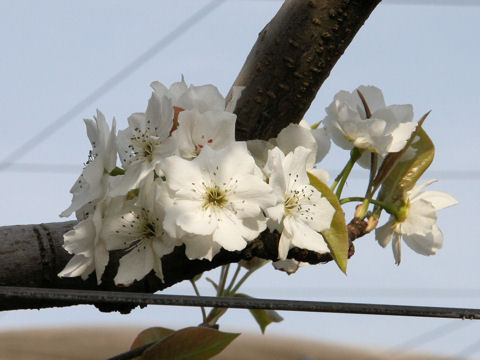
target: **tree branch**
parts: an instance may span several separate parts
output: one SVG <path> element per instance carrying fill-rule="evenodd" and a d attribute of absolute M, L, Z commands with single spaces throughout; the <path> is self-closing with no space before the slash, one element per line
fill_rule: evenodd
<path fill-rule="evenodd" d="M 246 86 L 237 104 L 237 140 L 257 138 L 267 139 L 274 136 L 291 122 L 299 122 L 309 106 L 320 86 L 327 77 L 336 62 L 380 0 L 287 0 L 275 17 L 262 31 L 234 85 Z M 99 287 L 92 275 L 85 282 L 79 278 L 57 278 L 71 256 L 62 248 L 64 233 L 73 228 L 74 221 L 65 222 L 34 225 L 21 225 L 0 227 L 0 285 L 75 289 L 120 290 L 113 282 L 119 259 L 124 254 L 120 251 L 113 252 Z M 128 287 L 128 291 L 153 292 L 165 288 L 203 272 L 225 264 L 250 259 L 254 256 L 272 260 L 277 259 L 279 233 L 264 232 L 259 238 L 249 244 L 243 251 L 235 252 L 222 251 L 214 257 L 213 261 L 201 260 L 190 261 L 186 258 L 183 247 L 177 247 L 174 252 L 162 258 L 165 280 L 164 284 L 151 273 L 143 280 Z M 289 253 L 289 257 L 314 264 L 331 261 L 331 256 L 293 248 Z M 16 301 L 3 308 L 8 309 L 40 308 L 66 305 L 61 303 L 45 302 Z M 365 233 L 363 223 L 350 223 L 349 228 L 350 241 Z M 101 310 L 129 312 L 130 308 L 115 304 L 97 305 Z M 350 254 L 354 254 L 352 244 Z"/>
<path fill-rule="evenodd" d="M 306 112 L 323 82 L 328 76 L 331 70 L 380 0 L 287 0 L 276 15 L 261 32 L 234 84 L 246 87 L 237 103 L 235 113 L 237 114 L 236 133 L 236 140 L 261 139 L 267 140 L 277 135 L 279 131 L 292 122 L 298 123 Z"/>

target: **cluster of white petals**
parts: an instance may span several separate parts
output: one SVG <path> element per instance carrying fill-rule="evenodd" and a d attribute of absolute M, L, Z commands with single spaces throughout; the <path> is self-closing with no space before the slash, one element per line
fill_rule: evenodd
<path fill-rule="evenodd" d="M 116 133 L 115 118 L 110 129 L 101 111 L 85 121 L 92 148 L 82 173 L 71 189 L 72 203 L 60 216 L 68 217 L 74 212 L 80 222 L 64 236 L 64 248 L 73 256 L 58 276 L 88 278 L 93 272 L 100 284 L 112 251 L 120 252 L 119 268 L 114 279 L 116 285 L 128 286 L 152 272 L 163 281 L 165 276 L 161 258 L 183 245 L 187 259 L 211 259 L 222 250 L 239 252 L 266 230 L 280 232 L 277 267 L 292 274 L 303 263 L 287 258 L 291 248 L 301 248 L 322 254 L 330 251 L 321 233 L 331 228 L 336 209 L 310 182 L 308 172 L 326 184 L 330 181 L 328 173 L 316 166 L 330 150 L 330 139 L 344 149 L 358 148 L 363 154 L 358 163 L 368 168 L 371 151 L 379 155 L 381 161 L 388 153 L 402 151 L 416 126 L 411 105 L 386 105 L 381 90 L 372 86 L 362 86 L 352 92 L 342 91 L 336 94 L 324 120 L 313 127 L 305 121 L 287 126 L 274 139 L 242 142 L 234 140 L 236 116 L 233 112 L 242 91 L 242 87 L 234 87 L 228 104 L 214 85 L 188 86 L 183 79 L 168 88 L 158 82 L 151 83 L 153 91 L 145 112 L 133 113 L 128 119 L 128 127 Z M 451 195 L 436 191 L 421 191 L 428 183 L 415 188 L 406 194 L 401 208 L 405 217 L 392 216 L 386 224 L 376 230 L 376 239 L 384 247 L 392 241 L 395 260 L 399 264 L 401 238 L 415 251 L 424 255 L 434 254 L 442 246 L 442 235 L 436 224 L 436 211 L 457 202 Z"/>
<path fill-rule="evenodd" d="M 369 168 L 370 152 L 375 152 L 382 158 L 389 153 L 401 151 L 417 126 L 413 120 L 413 109 L 411 105 L 394 105 L 386 106 L 381 90 L 373 86 L 361 86 L 352 92 L 341 91 L 336 94 L 333 101 L 326 109 L 327 115 L 324 120 L 325 126 L 333 141 L 339 146 L 345 149 L 350 149 L 354 147 L 365 150 L 359 162 L 361 166 Z M 361 98 L 362 94 L 370 113 L 368 115 L 365 106 Z"/>
<path fill-rule="evenodd" d="M 437 218 L 436 211 L 457 204 L 457 200 L 447 193 L 438 191 L 421 191 L 427 186 L 437 180 L 432 180 L 415 187 L 406 194 L 403 200 L 405 216 L 401 219 L 391 216 L 389 220 L 382 226 L 376 229 L 376 239 L 381 246 L 386 247 L 391 241 L 395 261 L 397 265 L 401 263 L 401 237 L 408 246 L 416 252 L 423 255 L 433 255 L 443 246 L 443 236 L 441 231 L 436 224 Z"/>
<path fill-rule="evenodd" d="M 163 280 L 162 257 L 172 252 L 176 246 L 185 246 L 185 255 L 190 259 L 211 259 L 221 250 L 240 251 L 267 229 L 280 231 L 279 259 L 286 260 L 289 248 L 296 247 L 324 253 L 328 248 L 320 232 L 330 227 L 334 210 L 331 204 L 308 182 L 307 170 L 326 182 L 329 174 L 313 167 L 329 151 L 330 141 L 325 128 L 312 129 L 306 122 L 291 125 L 269 142 L 260 141 L 244 142 L 235 141 L 235 127 L 236 115 L 232 112 L 243 88 L 233 88 L 233 98 L 228 104 L 214 85 L 188 86 L 183 79 L 168 88 L 158 82 L 152 83 L 153 91 L 145 112 L 133 113 L 128 119 L 128 127 L 115 134 L 115 122 L 109 127 L 100 111 L 93 120 L 86 120 L 87 130 L 92 146 L 89 158 L 81 175 L 71 190 L 73 194 L 72 205 L 60 215 L 67 216 L 75 212 L 79 223 L 69 232 L 64 235 L 64 248 L 74 256 L 58 276 L 67 277 L 81 276 L 84 280 L 94 271 L 99 284 L 112 251 L 121 251 L 119 267 L 114 280 L 117 285 L 127 286 L 141 279 L 151 272 Z M 121 166 L 117 168 L 117 155 Z"/>

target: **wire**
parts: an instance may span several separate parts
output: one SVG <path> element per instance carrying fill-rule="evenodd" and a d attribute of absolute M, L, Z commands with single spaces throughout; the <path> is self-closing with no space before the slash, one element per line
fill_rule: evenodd
<path fill-rule="evenodd" d="M 13 304 L 21 300 L 35 300 L 60 302 L 65 305 L 88 304 L 111 304 L 135 306 L 154 305 L 189 306 L 199 306 L 225 308 L 256 309 L 314 312 L 380 315 L 449 318 L 456 318 L 476 320 L 480 319 L 480 309 L 415 306 L 330 302 L 245 298 L 214 297 L 198 296 L 168 295 L 112 291 L 36 288 L 0 286 L 0 311 L 10 310 Z"/>
<path fill-rule="evenodd" d="M 16 163 L 12 162 L 10 163 L 5 163 L 7 167 L 0 170 L 12 172 L 31 173 L 78 173 L 82 166 L 83 165 L 65 164 L 56 164 L 34 163 Z M 433 170 L 428 172 L 428 175 L 432 178 L 438 178 L 444 180 L 480 180 L 480 171 L 470 170 Z M 359 170 L 353 170 L 351 174 L 351 178 L 359 179 L 368 178 L 368 174 Z M 336 169 L 328 169 L 329 174 L 334 174 L 340 171 Z"/>
<path fill-rule="evenodd" d="M 453 332 L 472 324 L 472 322 L 460 321 L 456 321 L 454 322 L 448 322 L 447 324 L 443 324 L 430 330 L 405 341 L 398 345 L 386 351 L 392 357 L 390 358 L 396 357 L 415 348 L 417 348 Z"/>
<path fill-rule="evenodd" d="M 206 5 L 194 13 L 165 36 L 150 48 L 127 65 L 90 94 L 55 120 L 10 153 L 0 162 L 0 171 L 3 171 L 12 165 L 11 159 L 18 159 L 25 155 L 70 121 L 77 115 L 98 98 L 104 95 L 148 61 L 192 27 L 202 20 L 226 0 L 212 0 Z"/>
<path fill-rule="evenodd" d="M 480 351 L 480 339 L 472 343 L 463 349 L 454 356 L 456 356 L 461 358 L 465 358 L 465 359 L 475 354 Z"/>
<path fill-rule="evenodd" d="M 76 174 L 80 172 L 82 168 L 81 164 L 76 165 L 70 164 L 53 164 L 31 163 L 5 163 L 7 167 L 2 170 L 10 172 L 29 173 L 52 173 L 59 174 L 63 173 Z"/>

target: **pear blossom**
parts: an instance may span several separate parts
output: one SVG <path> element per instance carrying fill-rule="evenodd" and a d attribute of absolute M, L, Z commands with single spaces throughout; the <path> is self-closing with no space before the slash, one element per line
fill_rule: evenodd
<path fill-rule="evenodd" d="M 90 119 L 84 119 L 87 130 L 87 134 L 93 148 L 89 153 L 89 158 L 81 174 L 73 186 L 70 191 L 73 195 L 71 206 L 60 214 L 61 217 L 68 217 L 74 212 L 79 212 L 77 218 L 81 220 L 89 214 L 93 209 L 95 202 L 103 198 L 107 191 L 108 187 L 108 174 L 116 167 L 116 153 L 115 142 L 116 124 L 114 118 L 112 124 L 112 129 L 110 130 L 103 114 L 98 109 L 94 120 Z"/>
<path fill-rule="evenodd" d="M 446 193 L 438 191 L 421 191 L 427 186 L 437 180 L 432 180 L 417 186 L 416 186 L 405 195 L 403 212 L 407 214 L 400 219 L 391 216 L 387 223 L 376 229 L 376 239 L 381 246 L 386 247 L 392 240 L 392 247 L 396 264 L 400 264 L 401 258 L 401 237 L 409 247 L 416 252 L 423 255 L 432 255 L 443 246 L 443 236 L 441 231 L 436 224 L 437 218 L 436 211 L 456 204 L 459 202 L 450 195 Z"/>
<path fill-rule="evenodd" d="M 277 146 L 284 154 L 292 153 L 297 147 L 301 146 L 310 150 L 307 160 L 306 169 L 325 182 L 329 182 L 329 175 L 327 171 L 323 169 L 319 169 L 315 168 L 315 164 L 321 161 L 326 155 L 330 148 L 330 139 L 325 128 L 314 128 L 309 125 L 307 121 L 303 120 L 298 124 L 290 124 L 285 128 L 281 130 L 277 137 L 267 141 L 256 139 L 247 141 L 247 145 L 249 150 L 254 157 L 257 165 L 266 172 L 266 177 L 270 176 L 268 168 L 265 168 L 268 158 L 268 152 Z"/>
<path fill-rule="evenodd" d="M 229 251 L 243 250 L 249 241 L 255 239 L 266 227 L 266 220 L 261 210 L 273 204 L 270 186 L 264 182 L 260 176 L 256 175 L 256 167 L 253 157 L 248 153 L 245 142 L 236 142 L 227 147 L 220 150 L 214 150 L 207 146 L 197 157 L 190 161 L 176 156 L 169 157 L 164 161 L 162 169 L 166 175 L 166 182 L 172 202 L 172 206 L 166 208 L 164 227 L 168 234 L 173 237 L 183 238 L 189 258 L 212 258 L 220 249 L 218 245 Z M 187 235 L 199 235 L 203 238 L 197 242 Z M 199 247 L 197 252 L 195 246 Z"/>
<path fill-rule="evenodd" d="M 173 132 L 172 136 L 177 140 L 178 146 L 178 152 L 180 156 L 186 159 L 192 159 L 199 155 L 202 149 L 206 146 L 219 150 L 226 147 L 235 141 L 235 125 L 236 115 L 225 111 L 211 110 L 201 113 L 195 109 L 193 110 L 186 110 L 179 113 L 178 118 L 178 128 Z"/>
<path fill-rule="evenodd" d="M 80 276 L 84 281 L 95 270 L 97 282 L 100 285 L 102 276 L 109 259 L 109 255 L 104 243 L 100 237 L 103 221 L 103 214 L 105 203 L 104 199 L 96 205 L 93 213 L 85 219 L 76 224 L 73 229 L 64 234 L 64 247 L 67 252 L 74 255 L 70 260 L 62 271 L 57 275 L 60 277 L 75 277 Z"/>
<path fill-rule="evenodd" d="M 217 111 L 222 111 L 233 112 L 237 102 L 240 97 L 244 87 L 236 86 L 232 87 L 232 95 L 230 101 L 227 102 L 220 92 L 215 86 L 210 84 L 198 86 L 190 85 L 188 87 L 182 76 L 182 81 L 173 83 L 169 88 L 157 81 L 151 83 L 151 86 L 156 94 L 161 97 L 165 96 L 171 100 L 173 106 L 182 110 L 191 110 L 195 109 L 201 113 L 212 110 Z"/>
<path fill-rule="evenodd" d="M 303 147 L 297 147 L 294 151 L 289 153 L 285 156 L 279 148 L 275 148 L 269 151 L 269 158 L 267 164 L 271 174 L 269 181 L 277 201 L 275 205 L 266 210 L 268 217 L 272 220 L 269 224 L 270 230 L 277 230 L 281 232 L 278 251 L 280 260 L 286 260 L 290 248 L 297 247 L 321 253 L 329 252 L 328 246 L 320 232 L 330 228 L 331 223 L 335 210 L 326 198 L 322 197 L 321 193 L 310 184 L 306 171 L 306 165 L 310 150 Z"/>
<path fill-rule="evenodd" d="M 173 126 L 174 111 L 171 100 L 168 97 L 159 95 L 154 92 L 150 99 L 145 113 L 134 113 L 128 119 L 129 127 L 119 132 L 117 139 L 117 145 L 118 151 L 122 164 L 126 171 L 121 181 L 112 192 L 112 196 L 117 196 L 124 195 L 129 191 L 138 187 L 142 180 L 152 172 L 157 164 L 165 157 L 173 154 L 176 149 L 175 139 L 170 136 Z"/>
<path fill-rule="evenodd" d="M 361 86 L 352 92 L 341 91 L 336 94 L 333 101 L 326 109 L 327 115 L 324 120 L 327 130 L 335 143 L 345 149 L 357 148 L 367 150 L 362 155 L 359 164 L 365 167 L 369 167 L 370 152 L 374 152 L 383 157 L 388 153 L 401 151 L 417 126 L 413 120 L 413 109 L 411 105 L 394 105 L 386 106 L 381 90 L 373 86 Z M 367 114 L 358 91 L 364 96 L 371 114 Z"/>
<path fill-rule="evenodd" d="M 124 202 L 123 206 L 110 206 L 106 212 L 101 235 L 108 251 L 124 249 L 128 253 L 120 259 L 118 271 L 114 279 L 114 284 L 128 286 L 136 280 L 140 280 L 152 270 L 163 281 L 164 277 L 162 267 L 161 258 L 165 255 L 171 253 L 178 243 L 165 232 L 162 225 L 164 212 L 157 200 L 158 193 L 162 191 L 162 185 L 155 181 L 152 175 L 148 177 L 139 190 L 139 194 L 137 199 Z"/>
<path fill-rule="evenodd" d="M 330 148 L 330 139 L 324 128 L 320 128 L 312 129 L 310 125 L 303 119 L 299 124 L 289 124 L 286 128 L 282 129 L 275 140 L 276 145 L 286 154 L 295 150 L 298 146 L 302 146 L 310 150 L 311 150 L 307 158 L 307 170 L 312 169 L 316 163 L 320 162 L 327 154 Z"/>

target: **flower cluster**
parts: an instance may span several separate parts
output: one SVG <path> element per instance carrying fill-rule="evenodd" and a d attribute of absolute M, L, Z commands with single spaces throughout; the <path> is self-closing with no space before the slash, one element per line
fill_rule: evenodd
<path fill-rule="evenodd" d="M 369 168 L 370 154 L 375 153 L 382 161 L 389 153 L 402 151 L 417 126 L 410 105 L 385 105 L 381 91 L 374 87 L 360 87 L 354 93 L 340 92 L 328 108 L 324 127 L 310 126 L 304 121 L 285 127 L 274 140 L 235 141 L 236 116 L 233 111 L 243 88 L 234 88 L 232 100 L 228 104 L 214 85 L 188 86 L 183 80 L 168 87 L 156 82 L 152 83 L 153 92 L 145 112 L 133 113 L 128 119 L 128 127 L 116 133 L 115 118 L 110 128 L 101 112 L 85 121 L 92 148 L 84 168 L 71 190 L 73 197 L 71 206 L 60 214 L 65 217 L 75 213 L 79 223 L 64 235 L 64 247 L 73 257 L 58 276 L 87 278 L 94 271 L 99 284 L 109 259 L 110 251 L 119 250 L 123 252 L 115 280 L 115 284 L 127 286 L 153 272 L 163 281 L 162 257 L 172 252 L 176 246 L 185 246 L 185 255 L 190 259 L 212 259 L 220 250 L 235 251 L 242 250 L 265 230 L 281 232 L 278 251 L 278 268 L 293 268 L 287 260 L 289 250 L 294 247 L 322 253 L 330 252 L 322 233 L 330 228 L 336 209 L 318 189 L 310 184 L 308 172 L 325 184 L 329 181 L 328 172 L 314 167 L 330 150 L 330 137 L 339 146 L 346 149 L 357 148 L 361 153 L 360 164 Z M 442 245 L 434 211 L 454 203 L 453 198 L 425 193 L 422 197 L 414 189 L 404 208 L 409 206 L 409 215 L 400 220 L 396 218 L 377 230 L 377 238 L 384 247 L 394 236 L 394 248 L 399 249 L 399 238 L 402 233 L 406 243 L 419 253 L 431 254 Z M 425 217 L 422 229 L 415 223 Z M 399 262 L 399 250 L 394 251 Z"/>
<path fill-rule="evenodd" d="M 67 277 L 80 276 L 85 279 L 94 271 L 99 284 L 108 261 L 110 251 L 121 249 L 124 253 L 114 283 L 127 286 L 153 271 L 163 281 L 162 257 L 172 252 L 175 247 L 184 245 L 188 259 L 211 259 L 222 249 L 229 251 L 242 250 L 266 228 L 282 231 L 279 249 L 279 259 L 286 259 L 289 248 L 298 247 L 323 253 L 329 250 L 320 232 L 329 228 L 335 209 L 309 182 L 306 170 L 310 170 L 327 181 L 325 172 L 312 168 L 328 151 L 330 142 L 324 130 L 313 130 L 307 124 L 291 125 L 269 142 L 254 141 L 250 143 L 235 141 L 235 126 L 236 116 L 232 111 L 242 89 L 236 88 L 232 99 L 228 104 L 214 85 L 189 86 L 182 80 L 168 88 L 157 82 L 152 83 L 153 92 L 145 112 L 132 114 L 128 119 L 128 127 L 116 133 L 114 120 L 110 129 L 102 113 L 98 112 L 94 120 L 85 120 L 92 149 L 82 173 L 72 188 L 72 205 L 60 215 L 69 216 L 75 211 L 79 223 L 64 236 L 64 248 L 74 256 L 58 276 Z M 117 155 L 122 167 L 117 167 Z"/>

